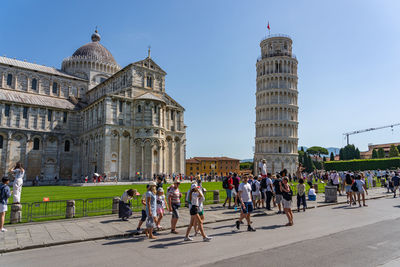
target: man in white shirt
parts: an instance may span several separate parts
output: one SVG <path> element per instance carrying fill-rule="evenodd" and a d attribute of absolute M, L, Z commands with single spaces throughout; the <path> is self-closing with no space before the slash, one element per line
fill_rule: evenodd
<path fill-rule="evenodd" d="M 252 225 L 251 224 L 250 215 L 253 210 L 253 205 L 251 191 L 252 193 L 252 189 L 248 181 L 248 177 L 244 176 L 242 180 L 243 182 L 239 185 L 238 194 L 238 201 L 240 204 L 241 208 L 241 212 L 240 217 L 238 221 L 236 221 L 236 227 L 239 231 L 240 229 L 240 224 L 245 217 L 248 224 L 248 231 L 255 232 L 256 230 L 250 226 Z"/>
<path fill-rule="evenodd" d="M 266 177 L 267 173 L 267 167 L 266 160 L 264 159 L 261 161 L 260 162 L 258 168 L 259 166 L 259 174 L 261 174 L 263 178 Z"/>

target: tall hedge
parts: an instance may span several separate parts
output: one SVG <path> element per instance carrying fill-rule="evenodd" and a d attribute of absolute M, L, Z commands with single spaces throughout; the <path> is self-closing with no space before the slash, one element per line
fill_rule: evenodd
<path fill-rule="evenodd" d="M 352 160 L 344 161 L 333 161 L 325 162 L 324 165 L 325 170 L 330 170 L 345 171 L 349 170 L 353 171 L 374 170 L 379 169 L 383 170 L 387 169 L 398 168 L 400 167 L 400 157 L 395 157 L 397 158 L 377 159 Z"/>

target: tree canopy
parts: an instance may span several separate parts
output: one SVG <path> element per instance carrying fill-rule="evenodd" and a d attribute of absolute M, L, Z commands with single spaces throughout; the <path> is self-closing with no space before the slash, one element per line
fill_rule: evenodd
<path fill-rule="evenodd" d="M 311 147 L 307 149 L 307 153 L 311 154 L 312 155 L 319 155 L 317 156 L 324 155 L 328 155 L 329 153 L 327 149 L 322 147 L 316 146 L 312 146 L 314 147 Z"/>
<path fill-rule="evenodd" d="M 391 145 L 389 153 L 389 157 L 398 157 L 399 155 L 399 151 L 395 145 Z"/>

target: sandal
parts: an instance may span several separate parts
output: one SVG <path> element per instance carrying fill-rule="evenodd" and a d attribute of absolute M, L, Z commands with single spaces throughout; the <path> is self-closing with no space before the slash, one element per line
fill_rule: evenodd
<path fill-rule="evenodd" d="M 171 233 L 173 234 L 177 234 L 179 233 L 175 230 L 171 230 Z"/>

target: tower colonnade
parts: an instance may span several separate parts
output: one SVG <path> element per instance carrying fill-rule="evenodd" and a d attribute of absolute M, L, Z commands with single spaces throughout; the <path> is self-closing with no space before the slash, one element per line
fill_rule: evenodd
<path fill-rule="evenodd" d="M 296 172 L 298 161 L 298 97 L 297 84 L 298 80 L 297 73 L 297 60 L 295 56 L 292 52 L 292 41 L 290 37 L 284 35 L 270 36 L 260 42 L 261 55 L 257 60 L 256 66 L 257 72 L 256 84 L 257 88 L 256 93 L 255 154 L 254 152 L 255 170 L 258 174 L 258 163 L 263 159 L 267 160 L 268 172 L 274 173 L 280 171 L 285 168 L 292 174 Z"/>

